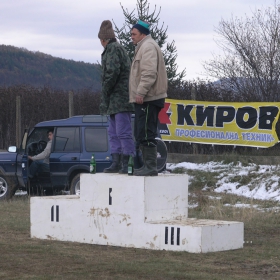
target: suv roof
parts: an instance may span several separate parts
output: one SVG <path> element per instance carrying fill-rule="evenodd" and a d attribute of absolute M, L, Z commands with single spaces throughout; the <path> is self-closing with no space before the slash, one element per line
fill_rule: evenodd
<path fill-rule="evenodd" d="M 107 116 L 95 115 L 82 115 L 78 116 L 75 116 L 65 119 L 54 120 L 41 122 L 35 125 L 35 127 L 44 127 L 63 126 L 72 126 L 79 125 L 90 126 L 94 123 L 97 126 L 102 126 L 106 125 L 107 126 L 109 124 Z"/>

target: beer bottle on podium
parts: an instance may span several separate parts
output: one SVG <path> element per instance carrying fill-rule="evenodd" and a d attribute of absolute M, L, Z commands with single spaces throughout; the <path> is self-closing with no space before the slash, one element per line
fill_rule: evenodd
<path fill-rule="evenodd" d="M 95 174 L 96 172 L 96 162 L 94 154 L 93 153 L 90 161 L 90 172 L 91 174 Z"/>
<path fill-rule="evenodd" d="M 134 169 L 134 160 L 133 156 L 131 156 L 129 157 L 128 168 L 128 175 L 133 175 Z"/>

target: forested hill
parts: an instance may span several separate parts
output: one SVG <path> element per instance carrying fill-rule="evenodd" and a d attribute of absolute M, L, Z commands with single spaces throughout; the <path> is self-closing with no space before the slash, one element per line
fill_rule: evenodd
<path fill-rule="evenodd" d="M 28 51 L 27 49 L 14 47 L 15 46 L 0 45 L 0 86 L 9 86 L 22 84 L 26 84 L 38 87 L 46 86 L 47 85 L 55 89 L 72 90 L 88 88 L 92 88 L 92 90 L 97 91 L 101 89 L 101 82 L 99 66 L 96 64 L 81 62 L 54 57 L 50 55 L 39 52 Z"/>

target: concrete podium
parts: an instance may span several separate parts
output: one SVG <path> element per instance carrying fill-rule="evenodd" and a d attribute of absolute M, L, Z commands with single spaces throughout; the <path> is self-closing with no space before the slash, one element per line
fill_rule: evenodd
<path fill-rule="evenodd" d="M 244 223 L 238 222 L 188 219 L 188 175 L 160 174 L 156 177 L 141 177 L 113 174 L 98 173 L 100 174 L 81 174 L 80 196 L 72 195 L 45 197 L 32 197 L 30 210 L 31 222 L 31 238 L 79 242 L 93 244 L 163 250 L 184 251 L 196 253 L 203 253 L 243 248 Z"/>

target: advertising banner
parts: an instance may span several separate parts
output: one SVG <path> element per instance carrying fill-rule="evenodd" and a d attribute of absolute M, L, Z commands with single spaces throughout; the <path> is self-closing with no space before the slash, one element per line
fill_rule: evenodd
<path fill-rule="evenodd" d="M 164 141 L 172 141 L 222 145 L 248 146 L 265 148 L 270 147 L 279 142 L 275 127 L 279 117 L 279 111 L 280 103 L 274 102 L 263 102 L 241 103 L 211 102 L 188 100 L 165 99 L 165 106 L 161 111 L 159 115 L 160 126 L 159 127 L 161 136 Z"/>

